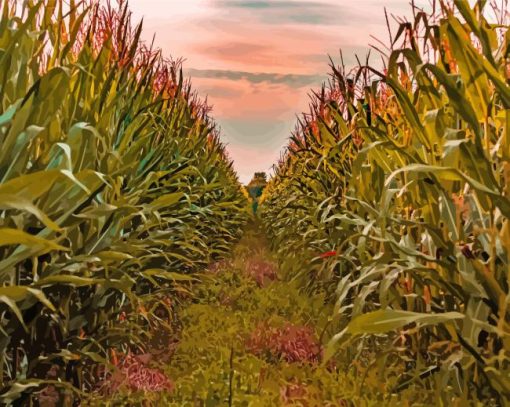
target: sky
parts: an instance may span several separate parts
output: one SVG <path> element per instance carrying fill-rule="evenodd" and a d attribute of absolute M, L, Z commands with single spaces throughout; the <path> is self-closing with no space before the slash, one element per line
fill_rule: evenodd
<path fill-rule="evenodd" d="M 328 54 L 338 63 L 341 48 L 346 66 L 355 66 L 355 54 L 363 58 L 369 50 L 369 44 L 377 43 L 370 35 L 387 42 L 388 37 L 384 13 L 385 6 L 388 11 L 393 28 L 398 28 L 391 16 L 411 16 L 410 0 L 129 0 L 134 20 L 144 19 L 143 39 L 150 42 L 155 34 L 155 44 L 162 49 L 165 56 L 185 58 L 184 73 L 191 78 L 193 86 L 213 107 L 212 116 L 222 129 L 222 137 L 242 183 L 248 183 L 255 172 L 264 171 L 270 173 L 272 165 L 276 163 L 295 125 L 297 115 L 307 110 L 310 91 L 320 88 L 321 83 L 328 78 Z M 427 6 L 430 0 L 415 0 L 417 6 Z"/>

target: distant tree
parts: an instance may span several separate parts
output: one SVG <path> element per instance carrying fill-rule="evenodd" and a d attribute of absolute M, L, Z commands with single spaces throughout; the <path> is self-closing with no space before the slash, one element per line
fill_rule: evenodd
<path fill-rule="evenodd" d="M 264 172 L 256 172 L 254 175 L 253 180 L 265 183 L 267 183 L 267 174 Z"/>
<path fill-rule="evenodd" d="M 264 172 L 256 172 L 253 177 L 252 179 L 247 186 L 247 189 L 250 195 L 253 199 L 255 199 L 261 196 L 263 190 L 267 184 L 267 174 Z"/>
<path fill-rule="evenodd" d="M 246 187 L 249 194 L 253 201 L 253 211 L 256 212 L 258 205 L 258 199 L 262 194 L 263 191 L 267 184 L 267 174 L 264 172 L 256 172 L 252 179 Z"/>

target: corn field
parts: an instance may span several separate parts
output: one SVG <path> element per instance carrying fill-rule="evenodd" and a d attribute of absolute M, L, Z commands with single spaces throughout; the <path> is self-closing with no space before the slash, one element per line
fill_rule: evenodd
<path fill-rule="evenodd" d="M 362 62 L 353 72 L 332 62 L 329 83 L 313 95 L 309 113 L 302 117 L 262 198 L 260 215 L 288 280 L 296 280 L 312 296 L 325 292 L 336 308 L 330 318 L 330 338 L 326 357 L 343 354 L 346 367 L 366 376 L 370 370 L 377 370 L 381 384 L 394 377 L 397 384 L 384 390 L 397 393 L 412 385 L 435 392 L 434 405 L 468 405 L 478 399 L 489 405 L 510 405 L 510 45 L 509 16 L 505 2 L 478 1 L 472 9 L 465 0 L 450 2 L 434 2 L 431 13 L 415 9 L 413 22 L 403 22 L 391 36 L 388 51 L 383 49 L 384 71 Z"/>
<path fill-rule="evenodd" d="M 510 405 L 510 12 L 507 1 L 432 1 L 428 10 L 414 9 L 412 21 L 404 21 L 375 49 L 382 57 L 382 67 L 368 58 L 352 71 L 331 59 L 330 80 L 311 96 L 310 112 L 302 115 L 268 183 L 261 172 L 256 193 L 241 186 L 209 109 L 182 74 L 182 60 L 166 59 L 158 48 L 141 40 L 142 24 L 134 22 L 126 2 L 42 0 L 0 0 L 0 405 L 248 405 L 371 406 L 388 405 Z"/>
<path fill-rule="evenodd" d="M 129 10 L 122 1 L 119 6 L 60 0 L 18 1 L 2 0 L 0 15 L 0 319 L 0 401 L 5 404 L 28 405 L 34 393 L 47 386 L 66 392 L 71 400 L 93 390 L 103 375 L 98 366 L 112 366 L 119 353 L 147 349 L 155 330 L 161 332 L 170 327 L 160 311 L 170 312 L 173 301 L 186 294 L 195 273 L 227 253 L 232 243 L 238 239 L 245 221 L 247 202 L 206 105 L 183 78 L 180 61 L 165 60 L 160 51 L 140 41 L 142 26 L 131 23 Z"/>

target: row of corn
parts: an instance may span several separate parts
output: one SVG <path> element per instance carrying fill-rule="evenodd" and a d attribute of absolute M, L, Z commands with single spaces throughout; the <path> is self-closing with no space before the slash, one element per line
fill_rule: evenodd
<path fill-rule="evenodd" d="M 331 80 L 312 98 L 310 113 L 303 116 L 264 194 L 260 214 L 289 279 L 298 280 L 309 293 L 326 292 L 336 304 L 329 331 L 329 355 L 340 351 L 346 358 L 346 368 L 359 369 L 360 377 L 369 377 L 374 369 L 385 391 L 396 393 L 409 386 L 432 391 L 434 405 L 452 405 L 453 399 L 467 406 L 472 399 L 508 405 L 510 400 L 510 44 L 509 15 L 504 2 L 477 1 L 473 8 L 464 0 L 433 3 L 434 10 L 415 10 L 412 22 L 402 21 L 397 31 L 391 33 L 387 49 L 377 45 L 383 55 L 384 69 L 363 62 L 351 72 L 332 63 Z"/>
<path fill-rule="evenodd" d="M 140 40 L 141 26 L 132 24 L 127 6 L 56 0 L 2 0 L 0 11 L 0 402 L 30 403 L 34 393 L 49 386 L 73 399 L 94 390 L 99 369 L 115 364 L 116 355 L 143 348 L 150 340 L 152 322 L 159 320 L 153 310 L 171 305 L 193 277 L 192 273 L 226 253 L 239 235 L 245 220 L 247 202 L 205 104 L 199 100 L 182 75 L 179 61 L 166 61 L 158 50 Z M 126 317 L 131 311 L 137 318 Z"/>

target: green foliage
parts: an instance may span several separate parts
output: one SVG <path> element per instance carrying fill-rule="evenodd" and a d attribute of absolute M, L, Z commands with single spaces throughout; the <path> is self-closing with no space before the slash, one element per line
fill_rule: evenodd
<path fill-rule="evenodd" d="M 0 326 L 0 400 L 23 402 L 48 379 L 59 388 L 90 390 L 96 379 L 87 372 L 94 363 L 108 364 L 108 348 L 125 352 L 130 348 L 144 348 L 151 337 L 151 313 L 136 316 L 132 324 L 119 325 L 118 316 L 122 310 L 129 312 L 185 290 L 187 276 L 224 255 L 238 238 L 246 217 L 246 200 L 205 106 L 184 82 L 179 63 L 164 60 L 159 50 L 150 49 L 139 41 L 142 25 L 132 26 L 127 8 L 114 9 L 109 6 L 83 5 L 69 8 L 63 1 L 20 2 L 5 0 L 1 4 L 0 31 L 0 219 Z"/>
<path fill-rule="evenodd" d="M 454 401 L 445 395 L 451 390 L 458 402 L 510 403 L 509 278 L 510 222 L 510 130 L 508 68 L 509 34 L 507 16 L 502 10 L 498 24 L 486 20 L 483 0 L 472 9 L 462 0 L 441 4 L 440 19 L 418 12 L 414 22 L 400 26 L 387 61 L 385 74 L 364 66 L 351 79 L 341 67 L 332 66 L 332 80 L 312 101 L 311 115 L 305 116 L 263 197 L 261 216 L 287 278 L 298 281 L 309 293 L 324 292 L 336 304 L 332 317 L 339 333 L 332 338 L 329 350 L 350 354 L 354 365 L 363 351 L 373 356 L 373 362 L 388 375 L 398 375 L 398 384 L 391 390 L 399 392 L 411 383 L 437 391 L 437 401 L 449 406 Z"/>

